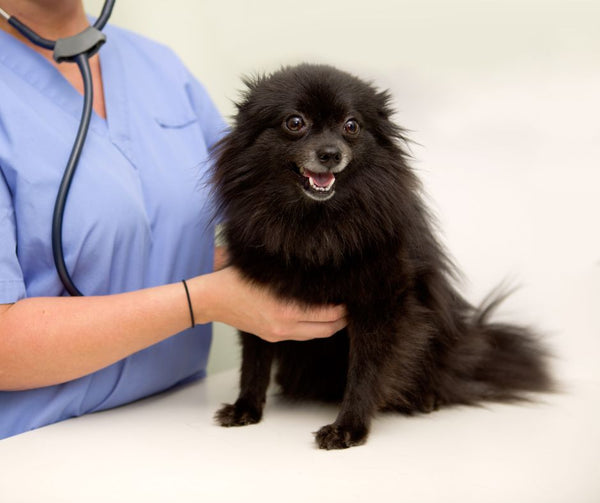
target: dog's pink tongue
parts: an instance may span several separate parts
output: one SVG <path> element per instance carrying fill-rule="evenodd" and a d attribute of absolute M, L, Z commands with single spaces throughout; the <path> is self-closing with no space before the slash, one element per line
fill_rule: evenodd
<path fill-rule="evenodd" d="M 305 170 L 304 176 L 311 178 L 316 186 L 323 187 L 327 187 L 335 177 L 334 173 L 329 172 L 323 173 L 319 173 L 313 172 L 309 170 Z"/>

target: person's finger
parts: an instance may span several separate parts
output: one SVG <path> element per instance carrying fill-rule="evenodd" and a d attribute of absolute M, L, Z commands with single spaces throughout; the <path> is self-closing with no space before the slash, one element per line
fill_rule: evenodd
<path fill-rule="evenodd" d="M 297 325 L 297 329 L 289 336 L 290 340 L 302 341 L 329 337 L 344 328 L 347 324 L 347 319 L 344 317 L 332 322 L 303 322 Z"/>
<path fill-rule="evenodd" d="M 341 305 L 327 305 L 325 306 L 312 306 L 305 308 L 301 318 L 303 322 L 327 323 L 336 322 L 344 318 L 347 314 L 345 306 Z"/>

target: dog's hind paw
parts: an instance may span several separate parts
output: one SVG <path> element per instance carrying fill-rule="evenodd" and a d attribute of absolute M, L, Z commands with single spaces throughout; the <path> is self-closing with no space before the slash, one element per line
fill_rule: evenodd
<path fill-rule="evenodd" d="M 319 448 L 328 450 L 337 449 L 343 449 L 354 446 L 360 445 L 365 443 L 368 435 L 368 430 L 365 426 L 355 427 L 349 427 L 335 424 L 331 424 L 323 427 L 315 434 L 316 440 Z"/>
<path fill-rule="evenodd" d="M 226 404 L 216 412 L 215 417 L 216 421 L 222 426 L 227 427 L 248 425 L 258 423 L 261 419 L 262 415 L 262 411 L 255 408 L 239 400 L 234 404 Z"/>

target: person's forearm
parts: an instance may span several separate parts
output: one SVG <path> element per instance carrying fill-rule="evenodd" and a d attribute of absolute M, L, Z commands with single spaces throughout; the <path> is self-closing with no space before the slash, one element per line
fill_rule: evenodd
<path fill-rule="evenodd" d="M 84 297 L 60 298 L 45 297 L 24 299 L 6 308 L 0 316 L 0 389 L 5 390 L 25 389 L 50 385 L 74 379 L 98 370 L 181 331 L 190 326 L 190 316 L 183 285 L 179 283 L 116 295 Z"/>
<path fill-rule="evenodd" d="M 0 306 L 0 390 L 14 390 L 41 387 L 68 381 L 101 369 L 190 327 L 191 318 L 184 286 L 179 283 L 121 294 L 85 297 L 51 297 L 27 298 L 10 305 Z M 314 306 L 310 308 L 278 298 L 266 288 L 253 284 L 246 280 L 233 268 L 228 267 L 215 272 L 187 280 L 196 324 L 220 321 L 259 336 L 271 342 L 327 337 L 346 326 L 345 309 L 341 306 Z"/>

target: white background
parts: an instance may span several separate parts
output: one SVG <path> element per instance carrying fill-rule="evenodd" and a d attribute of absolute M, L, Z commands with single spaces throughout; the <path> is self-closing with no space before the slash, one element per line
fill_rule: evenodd
<path fill-rule="evenodd" d="M 461 289 L 475 303 L 503 279 L 521 287 L 502 309 L 502 317 L 538 326 L 557 355 L 556 368 L 564 393 L 543 396 L 538 403 L 448 408 L 427 416 L 377 415 L 368 444 L 338 453 L 316 450 L 311 432 L 334 419 L 337 407 L 312 404 L 292 405 L 270 397 L 261 424 L 241 429 L 220 429 L 211 419 L 219 404 L 234 399 L 237 389 L 237 371 L 216 372 L 236 365 L 238 352 L 233 329 L 218 326 L 210 369 L 213 375 L 188 387 L 108 411 L 66 421 L 4 440 L 0 448 L 0 502 L 196 501 L 330 502 L 371 501 L 513 503 L 598 503 L 600 497 L 600 51 L 600 2 L 539 1 L 347 0 L 262 1 L 220 0 L 118 0 L 112 21 L 170 45 L 205 84 L 224 116 L 231 114 L 242 74 L 269 70 L 298 61 L 326 62 L 350 70 L 393 91 L 399 123 L 412 131 L 414 163 L 440 221 L 442 237 L 466 275 Z M 89 13 L 99 13 L 101 0 L 86 1 Z"/>
<path fill-rule="evenodd" d="M 389 88 L 394 96 L 398 122 L 411 131 L 413 164 L 424 182 L 429 201 L 440 221 L 441 237 L 466 276 L 461 288 L 469 300 L 478 303 L 490 289 L 505 280 L 520 288 L 503 307 L 500 316 L 540 327 L 557 356 L 556 367 L 559 378 L 600 379 L 600 1 L 505 0 L 481 1 L 305 0 L 301 2 L 282 0 L 245 1 L 239 0 L 117 0 L 111 22 L 161 41 L 175 50 L 207 88 L 224 116 L 232 115 L 242 75 L 276 69 L 282 65 L 305 61 L 330 63 L 374 81 L 379 87 Z M 232 329 L 218 325 L 209 370 L 213 372 L 237 365 L 238 351 Z M 88 13 L 99 14 L 102 0 L 86 0 Z"/>

